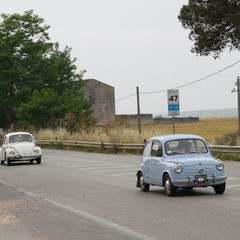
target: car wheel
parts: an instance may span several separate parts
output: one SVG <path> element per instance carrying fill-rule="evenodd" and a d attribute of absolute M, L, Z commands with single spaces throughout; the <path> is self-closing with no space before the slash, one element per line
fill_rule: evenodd
<path fill-rule="evenodd" d="M 7 166 L 10 166 L 11 164 L 11 160 L 7 159 Z"/>
<path fill-rule="evenodd" d="M 37 164 L 41 164 L 41 157 L 40 157 L 38 158 L 37 159 Z"/>
<path fill-rule="evenodd" d="M 1 160 L 1 165 L 5 164 L 4 163 L 4 160 Z"/>
<path fill-rule="evenodd" d="M 213 186 L 214 190 L 216 194 L 223 194 L 225 190 L 226 184 L 227 183 L 223 183 L 223 184 Z"/>
<path fill-rule="evenodd" d="M 167 196 L 171 197 L 176 195 L 176 188 L 171 182 L 171 180 L 168 174 L 167 173 L 164 177 L 164 184 L 165 192 Z"/>
<path fill-rule="evenodd" d="M 148 192 L 149 191 L 150 185 L 144 182 L 143 174 L 141 172 L 139 175 L 139 179 L 140 187 L 143 193 L 144 192 Z"/>

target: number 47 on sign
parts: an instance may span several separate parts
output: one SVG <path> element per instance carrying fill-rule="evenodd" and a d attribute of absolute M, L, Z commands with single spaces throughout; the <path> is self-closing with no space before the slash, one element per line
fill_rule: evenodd
<path fill-rule="evenodd" d="M 168 90 L 168 115 L 170 116 L 179 115 L 180 113 L 179 95 L 179 90 L 173 89 L 172 90 Z"/>

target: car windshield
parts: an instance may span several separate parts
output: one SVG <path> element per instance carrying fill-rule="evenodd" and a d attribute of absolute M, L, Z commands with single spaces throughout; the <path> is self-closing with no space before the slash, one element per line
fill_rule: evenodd
<path fill-rule="evenodd" d="M 9 137 L 9 143 L 25 142 L 33 142 L 33 139 L 31 135 L 27 134 L 15 134 L 17 135 L 13 135 Z"/>
<path fill-rule="evenodd" d="M 180 139 L 178 140 L 174 140 L 166 142 L 165 146 L 165 150 L 167 155 L 176 155 L 183 154 L 200 153 L 207 153 L 208 151 L 205 142 L 199 139 Z"/>

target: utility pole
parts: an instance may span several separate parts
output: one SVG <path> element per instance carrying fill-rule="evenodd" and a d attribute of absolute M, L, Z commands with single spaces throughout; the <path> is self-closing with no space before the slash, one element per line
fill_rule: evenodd
<path fill-rule="evenodd" d="M 137 98 L 137 107 L 138 121 L 138 130 L 141 135 L 141 124 L 140 111 L 140 107 L 139 92 L 139 87 L 136 88 Z"/>
<path fill-rule="evenodd" d="M 237 92 L 238 98 L 238 133 L 240 136 L 240 78 L 238 75 L 237 80 L 238 81 L 234 84 L 237 86 L 237 89 L 233 88 L 232 92 Z"/>

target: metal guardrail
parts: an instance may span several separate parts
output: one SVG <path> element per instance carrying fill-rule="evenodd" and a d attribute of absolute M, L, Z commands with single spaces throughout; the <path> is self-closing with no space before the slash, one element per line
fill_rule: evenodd
<path fill-rule="evenodd" d="M 37 145 L 38 144 L 44 145 L 55 144 L 60 144 L 66 146 L 73 146 L 88 147 L 107 148 L 111 148 L 126 149 L 130 149 L 139 150 L 143 149 L 144 145 L 145 144 L 129 144 L 111 143 L 93 142 L 75 141 L 69 141 L 51 140 L 36 140 Z"/>
<path fill-rule="evenodd" d="M 227 153 L 240 153 L 240 146 L 231 146 L 215 145 L 209 145 L 210 150 L 213 151 Z"/>
<path fill-rule="evenodd" d="M 109 143 L 95 142 L 75 141 L 70 141 L 50 140 L 36 140 L 37 145 L 38 144 L 45 145 L 56 144 L 60 144 L 66 146 L 73 146 L 88 147 L 107 148 L 111 149 L 112 148 L 122 149 L 137 150 L 143 150 L 144 144 L 129 144 Z M 240 153 L 240 146 L 231 146 L 209 145 L 210 150 L 213 151 L 227 153 Z"/>

